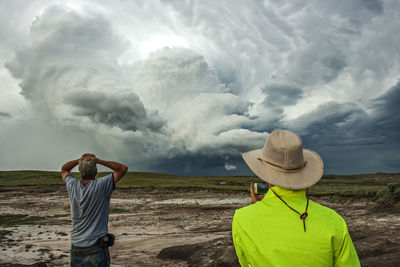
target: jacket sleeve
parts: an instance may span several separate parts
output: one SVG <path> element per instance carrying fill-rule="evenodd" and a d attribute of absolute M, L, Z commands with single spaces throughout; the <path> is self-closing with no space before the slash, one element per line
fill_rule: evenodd
<path fill-rule="evenodd" d="M 239 262 L 241 266 L 249 266 L 248 262 L 245 255 L 245 250 L 243 242 L 241 239 L 240 235 L 241 229 L 240 225 L 238 224 L 237 213 L 235 213 L 232 223 L 232 236 L 235 249 Z"/>
<path fill-rule="evenodd" d="M 341 243 L 340 248 L 339 248 L 335 250 L 334 267 L 359 267 L 360 265 L 359 259 L 353 243 L 349 234 L 347 226 L 345 221 L 343 219 L 343 237 Z"/>

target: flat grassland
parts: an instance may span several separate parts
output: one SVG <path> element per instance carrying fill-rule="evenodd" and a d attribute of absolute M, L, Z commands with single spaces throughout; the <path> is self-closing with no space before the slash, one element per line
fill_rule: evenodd
<path fill-rule="evenodd" d="M 184 176 L 146 172 L 128 172 L 124 178 L 117 184 L 117 188 L 128 188 L 149 190 L 158 189 L 206 189 L 226 191 L 247 191 L 250 182 L 254 181 L 263 182 L 258 177 L 252 176 Z M 318 183 L 309 190 L 310 195 L 329 195 L 333 194 L 343 196 L 373 196 L 381 189 L 389 183 L 398 182 L 400 178 L 400 174 L 381 174 L 336 175 L 325 175 Z M 23 170 L 25 171 L 0 171 L 0 186 L 29 186 L 52 185 L 64 185 L 59 172 L 37 171 Z M 106 172 L 97 174 L 97 178 L 109 173 Z M 75 177 L 80 178 L 79 173 L 74 173 Z"/>
<path fill-rule="evenodd" d="M 236 259 L 230 236 L 232 218 L 235 210 L 250 204 L 248 189 L 250 181 L 262 181 L 255 177 L 247 176 L 183 176 L 155 173 L 129 172 L 118 184 L 112 196 L 110 207 L 109 230 L 117 236 L 116 244 L 110 250 L 114 266 L 237 266 Z M 69 262 L 69 233 L 71 229 L 71 222 L 68 197 L 59 172 L 35 171 L 0 171 L 0 265 L 15 266 L 22 266 L 36 263 L 36 266 L 67 266 Z M 309 194 L 312 200 L 334 209 L 345 218 L 352 238 L 363 266 L 400 266 L 400 174 L 377 173 L 354 175 L 325 175 L 318 184 L 309 189 Z M 98 173 L 99 177 L 109 173 Z M 79 173 L 74 174 L 79 180 Z"/>

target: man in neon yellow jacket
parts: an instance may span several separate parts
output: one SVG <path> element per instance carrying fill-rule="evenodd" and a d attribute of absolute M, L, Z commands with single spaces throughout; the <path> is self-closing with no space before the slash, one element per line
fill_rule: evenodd
<path fill-rule="evenodd" d="M 333 210 L 309 200 L 305 189 L 313 185 L 320 180 L 323 172 L 323 162 L 317 153 L 302 148 L 302 140 L 295 134 L 285 130 L 276 130 L 270 134 L 263 149 L 255 150 L 243 154 L 246 163 L 255 174 L 269 184 L 270 188 L 264 198 L 257 202 L 252 191 L 252 199 L 255 204 L 239 209 L 235 213 L 232 224 L 232 234 L 234 244 L 239 261 L 242 266 L 274 266 L 291 267 L 295 266 L 326 267 L 330 266 L 341 267 L 361 266 L 344 219 Z"/>

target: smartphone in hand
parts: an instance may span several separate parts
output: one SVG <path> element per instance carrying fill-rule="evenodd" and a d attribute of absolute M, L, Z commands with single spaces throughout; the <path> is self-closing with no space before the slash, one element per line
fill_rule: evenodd
<path fill-rule="evenodd" d="M 269 189 L 269 187 L 267 183 L 263 182 L 253 182 L 253 186 L 254 192 L 256 195 L 262 195 L 267 193 Z"/>

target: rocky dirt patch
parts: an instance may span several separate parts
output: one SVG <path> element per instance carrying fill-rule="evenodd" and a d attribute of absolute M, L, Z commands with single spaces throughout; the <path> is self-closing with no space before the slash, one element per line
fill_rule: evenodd
<path fill-rule="evenodd" d="M 203 190 L 199 191 L 178 191 L 159 190 L 117 189 L 112 195 L 109 230 L 116 235 L 116 243 L 110 250 L 113 266 L 238 266 L 231 238 L 231 222 L 235 209 L 251 204 L 246 193 L 219 192 Z M 20 220 L 10 224 L 0 224 L 3 240 L 0 244 L 0 266 L 68 266 L 70 243 L 69 235 L 71 227 L 68 198 L 64 186 L 39 187 L 1 188 L 0 197 L 0 217 L 8 214 L 17 215 L 27 221 Z M 346 219 L 350 232 L 363 266 L 400 266 L 400 215 L 390 210 L 381 211 L 373 208 L 376 203 L 368 199 L 361 199 L 326 197 L 320 197 L 312 199 L 334 209 Z"/>

